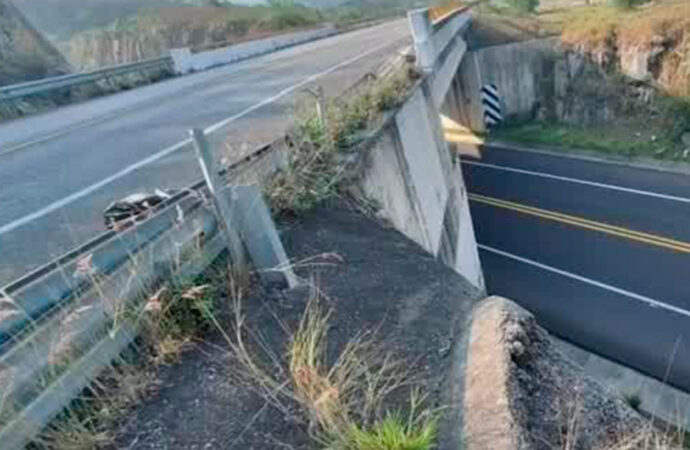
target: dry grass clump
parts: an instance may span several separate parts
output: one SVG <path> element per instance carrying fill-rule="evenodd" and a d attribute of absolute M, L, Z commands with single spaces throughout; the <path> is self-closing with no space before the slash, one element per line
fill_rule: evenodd
<path fill-rule="evenodd" d="M 565 13 L 548 15 L 550 21 L 554 21 L 562 25 L 562 30 L 561 39 L 564 44 L 572 46 L 581 46 L 588 49 L 592 49 L 604 44 L 607 40 L 614 37 L 622 15 L 635 13 L 622 13 L 619 9 L 607 6 L 597 6 L 595 7 L 586 7 L 574 9 Z"/>
<path fill-rule="evenodd" d="M 234 359 L 240 364 L 239 376 L 259 393 L 268 402 L 291 417 L 290 406 L 297 405 L 307 426 L 310 437 L 323 448 L 337 450 L 423 450 L 431 448 L 436 435 L 436 418 L 431 411 L 423 407 L 424 399 L 414 388 L 415 383 L 404 361 L 377 344 L 374 332 L 364 331 L 351 338 L 334 359 L 327 354 L 329 318 L 332 312 L 324 307 L 319 292 L 314 289 L 296 331 L 290 331 L 285 323 L 280 325 L 290 335 L 284 358 L 276 354 L 262 341 L 259 333 L 245 328 L 245 317 L 241 310 L 241 301 L 236 299 L 235 314 L 235 333 L 225 335 Z M 405 413 L 386 411 L 387 402 L 405 390 L 412 391 L 410 406 Z M 247 336 L 252 337 L 252 342 L 247 341 Z"/>
<path fill-rule="evenodd" d="M 629 45 L 639 45 L 650 46 L 656 36 L 674 38 L 690 32 L 690 4 L 686 2 L 679 3 L 673 2 L 663 2 L 643 8 L 636 8 L 625 10 L 611 6 L 598 6 L 575 8 L 565 12 L 547 14 L 543 16 L 544 20 L 554 23 L 559 23 L 562 27 L 562 40 L 566 45 L 581 46 L 587 49 L 593 49 L 605 44 L 607 40 L 612 40 Z"/>
<path fill-rule="evenodd" d="M 346 100 L 331 101 L 328 107 L 322 123 L 315 113 L 297 119 L 297 125 L 290 135 L 288 153 L 288 159 L 286 167 L 272 178 L 266 190 L 266 194 L 274 212 L 278 214 L 298 214 L 313 209 L 318 203 L 338 195 L 339 184 L 343 179 L 344 165 L 340 155 L 350 149 L 368 137 L 368 133 L 377 126 L 386 111 L 396 108 L 400 105 L 413 82 L 406 70 L 400 70 L 388 77 L 376 80 L 357 95 L 348 96 Z"/>
<path fill-rule="evenodd" d="M 125 419 L 127 411 L 140 402 L 154 383 L 152 379 L 151 367 L 136 360 L 140 357 L 131 355 L 127 357 L 122 357 L 117 360 L 53 421 L 29 447 L 44 450 L 87 450 L 104 448 L 113 443 L 115 426 Z"/>
<path fill-rule="evenodd" d="M 648 44 L 656 36 L 673 37 L 690 32 L 690 4 L 686 2 L 681 3 L 660 3 L 659 5 L 650 7 L 628 17 L 624 24 L 619 27 L 619 37 L 622 42 L 644 44 Z"/>
<path fill-rule="evenodd" d="M 151 347 L 150 356 L 156 364 L 176 362 L 184 346 L 211 328 L 212 324 L 211 315 L 216 313 L 216 300 L 219 294 L 215 284 L 199 282 L 198 283 L 182 280 L 177 280 L 169 285 L 161 288 L 154 294 L 149 297 L 143 307 L 137 314 L 136 320 L 141 323 L 143 341 Z"/>
<path fill-rule="evenodd" d="M 217 303 L 220 293 L 218 289 L 222 286 L 229 271 L 212 268 L 207 277 L 194 279 L 174 278 L 172 282 L 162 287 L 142 301 L 137 302 L 117 320 L 126 320 L 137 324 L 141 332 L 134 345 L 115 361 L 74 400 L 31 444 L 33 448 L 49 450 L 81 450 L 105 448 L 112 444 L 115 437 L 114 431 L 126 418 L 127 412 L 142 401 L 149 389 L 156 383 L 155 376 L 156 369 L 159 365 L 177 362 L 181 353 L 186 346 L 209 330 L 214 323 Z"/>
<path fill-rule="evenodd" d="M 685 431 L 678 429 L 674 431 L 666 432 L 655 427 L 650 424 L 637 432 L 618 437 L 611 443 L 603 445 L 599 450 L 680 450 L 687 449 L 688 440 Z"/>
<path fill-rule="evenodd" d="M 462 0 L 442 0 L 431 7 L 429 12 L 429 16 L 432 22 L 434 22 L 442 18 L 453 11 L 466 5 L 466 2 Z"/>

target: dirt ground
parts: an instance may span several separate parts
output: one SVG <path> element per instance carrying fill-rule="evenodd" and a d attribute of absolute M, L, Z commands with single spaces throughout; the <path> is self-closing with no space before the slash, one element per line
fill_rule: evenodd
<path fill-rule="evenodd" d="M 415 376 L 420 378 L 429 394 L 429 406 L 451 411 L 448 379 L 453 364 L 457 364 L 455 346 L 464 329 L 468 313 L 480 295 L 469 283 L 399 233 L 341 204 L 320 208 L 283 231 L 283 238 L 287 252 L 297 263 L 297 274 L 316 285 L 325 293 L 327 305 L 333 309 L 328 337 L 328 358 L 333 359 L 349 340 L 364 329 L 374 330 L 387 351 L 401 354 Z M 307 436 L 307 425 L 296 406 L 289 404 L 289 415 L 277 410 L 235 376 L 237 368 L 222 337 L 217 333 L 205 342 L 197 343 L 183 355 L 179 364 L 161 369 L 158 387 L 150 398 L 133 411 L 119 433 L 115 448 L 122 449 L 296 449 L 318 448 Z M 305 285 L 289 291 L 262 292 L 246 300 L 247 327 L 258 334 L 275 355 L 283 356 L 288 342 L 288 331 L 296 328 L 309 296 L 309 285 Z M 454 446 L 442 432 L 439 441 L 441 449 Z"/>

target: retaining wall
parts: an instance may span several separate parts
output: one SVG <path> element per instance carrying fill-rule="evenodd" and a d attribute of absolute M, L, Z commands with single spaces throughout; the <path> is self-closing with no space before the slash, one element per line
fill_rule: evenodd
<path fill-rule="evenodd" d="M 456 82 L 452 85 L 453 94 L 457 100 L 460 122 L 475 131 L 485 131 L 480 89 L 484 85 L 493 84 L 498 88 L 503 115 L 506 121 L 516 121 L 529 120 L 535 116 L 540 105 L 540 96 L 544 84 L 553 84 L 553 78 L 544 76 L 545 65 L 553 66 L 554 52 L 554 42 L 550 40 L 535 40 L 485 48 L 467 53 L 460 66 Z"/>
<path fill-rule="evenodd" d="M 357 172 L 357 189 L 361 195 L 373 201 L 379 209 L 379 215 L 397 229 L 479 288 L 484 290 L 484 283 L 459 159 L 452 155 L 443 137 L 439 114 L 427 83 L 422 81 L 415 89 L 409 98 L 384 127 L 373 145 L 363 153 Z"/>

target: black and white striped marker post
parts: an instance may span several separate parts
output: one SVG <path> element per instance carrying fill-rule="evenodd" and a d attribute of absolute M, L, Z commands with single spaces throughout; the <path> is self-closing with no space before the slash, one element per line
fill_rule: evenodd
<path fill-rule="evenodd" d="M 488 84 L 481 87 L 482 102 L 484 109 L 484 121 L 487 128 L 492 128 L 499 124 L 504 120 L 502 115 L 498 89 L 494 84 Z"/>

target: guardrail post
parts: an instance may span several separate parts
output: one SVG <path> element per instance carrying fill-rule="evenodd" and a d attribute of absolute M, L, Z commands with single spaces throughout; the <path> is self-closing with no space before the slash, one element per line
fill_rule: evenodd
<path fill-rule="evenodd" d="M 298 280 L 288 259 L 269 209 L 263 198 L 261 190 L 258 186 L 238 186 L 233 189 L 236 195 L 233 201 L 237 203 L 237 209 L 243 213 L 237 218 L 238 230 L 261 279 L 265 284 L 286 286 L 292 288 L 298 285 Z"/>
<path fill-rule="evenodd" d="M 312 95 L 316 100 L 316 110 L 319 123 L 322 127 L 326 125 L 326 111 L 327 105 L 323 87 L 320 85 L 314 89 L 310 88 L 306 88 L 305 91 Z"/>
<path fill-rule="evenodd" d="M 413 10 L 408 12 L 408 18 L 412 32 L 417 60 L 417 66 L 422 70 L 426 72 L 432 71 L 435 62 L 434 57 L 432 36 L 433 32 L 428 8 Z"/>
<path fill-rule="evenodd" d="M 221 229 L 225 236 L 232 260 L 234 275 L 241 278 L 246 272 L 247 267 L 243 244 L 237 231 L 237 227 L 233 226 L 232 219 L 233 219 L 231 206 L 227 197 L 220 195 L 222 184 L 218 177 L 218 171 L 215 164 L 210 146 L 203 131 L 198 129 L 192 129 L 190 132 L 195 148 L 200 166 L 210 192 L 213 204 Z M 237 282 L 241 279 L 237 277 Z"/>

